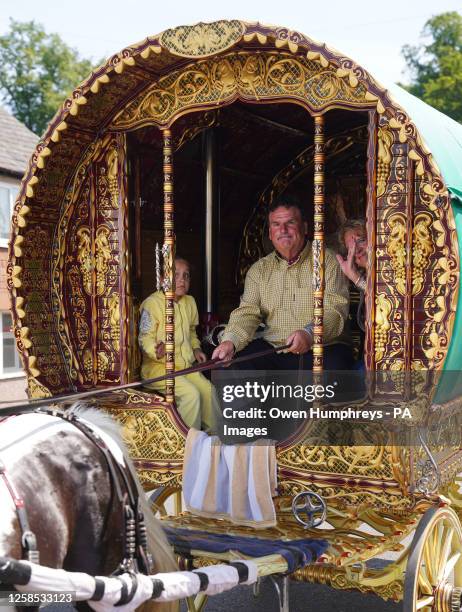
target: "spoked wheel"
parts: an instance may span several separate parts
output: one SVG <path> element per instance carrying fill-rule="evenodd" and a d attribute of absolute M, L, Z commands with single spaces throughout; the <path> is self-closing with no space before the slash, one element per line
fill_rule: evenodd
<path fill-rule="evenodd" d="M 459 519 L 454 511 L 446 506 L 439 508 L 430 508 L 421 519 L 413 539 L 406 569 L 403 612 L 460 612 L 461 608 L 462 582 L 462 529 Z"/>

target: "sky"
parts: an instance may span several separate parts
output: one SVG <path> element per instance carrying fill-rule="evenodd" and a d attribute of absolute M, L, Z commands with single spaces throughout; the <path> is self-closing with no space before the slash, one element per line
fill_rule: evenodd
<path fill-rule="evenodd" d="M 213 21 L 219 19 L 239 19 L 289 27 L 339 50 L 371 72 L 375 78 L 386 84 L 390 82 L 409 82 L 409 75 L 405 70 L 405 63 L 401 55 L 401 47 L 406 44 L 416 45 L 421 41 L 420 35 L 426 21 L 435 14 L 456 10 L 462 14 L 462 0 L 389 0 L 382 2 L 367 0 L 291 0 L 233 0 L 228 2 L 207 0 L 80 0 L 74 3 L 55 0 L 40 2 L 36 0 L 0 0 L 0 35 L 8 30 L 10 17 L 20 21 L 34 20 L 42 24 L 48 32 L 56 32 L 83 57 L 95 60 L 105 58 L 138 41 L 172 27 L 204 21 Z"/>

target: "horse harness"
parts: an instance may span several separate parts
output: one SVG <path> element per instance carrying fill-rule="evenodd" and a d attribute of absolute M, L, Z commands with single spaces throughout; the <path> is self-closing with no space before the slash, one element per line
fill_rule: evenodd
<path fill-rule="evenodd" d="M 117 461 L 113 454 L 102 438 L 89 426 L 80 420 L 72 410 L 65 411 L 54 409 L 39 409 L 34 412 L 41 414 L 48 414 L 62 419 L 72 424 L 96 446 L 103 455 L 107 464 L 112 485 L 123 513 L 124 536 L 123 541 L 123 558 L 112 575 L 117 575 L 126 572 L 134 574 L 139 573 L 150 574 L 153 566 L 153 560 L 147 548 L 147 539 L 146 528 L 136 481 L 136 476 L 131 465 Z M 39 564 L 40 556 L 37 546 L 37 538 L 30 528 L 24 501 L 17 490 L 4 464 L 0 457 L 0 476 L 4 482 L 13 500 L 21 532 L 22 559 Z"/>
<path fill-rule="evenodd" d="M 8 473 L 5 465 L 0 456 L 0 476 L 9 492 L 14 504 L 21 532 L 21 542 L 22 558 L 34 563 L 40 563 L 40 558 L 37 546 L 37 540 L 35 535 L 30 528 L 24 501 L 18 492 L 11 479 Z M 0 419 L 0 421 L 7 419 Z"/>

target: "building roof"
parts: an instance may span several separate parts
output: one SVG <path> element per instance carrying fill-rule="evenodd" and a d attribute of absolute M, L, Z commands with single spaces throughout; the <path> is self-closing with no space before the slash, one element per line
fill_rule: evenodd
<path fill-rule="evenodd" d="M 11 174 L 22 177 L 28 165 L 29 160 L 39 139 L 34 133 L 2 107 L 0 107 L 0 172 Z"/>

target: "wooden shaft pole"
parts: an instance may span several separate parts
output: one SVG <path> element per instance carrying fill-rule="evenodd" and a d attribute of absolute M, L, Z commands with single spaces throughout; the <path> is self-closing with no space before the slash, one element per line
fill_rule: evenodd
<path fill-rule="evenodd" d="M 175 330 L 174 309 L 175 284 L 174 269 L 175 245 L 174 222 L 174 192 L 172 136 L 170 129 L 163 129 L 163 171 L 164 185 L 163 189 L 164 197 L 164 281 L 165 303 L 165 329 L 166 375 L 166 401 L 174 404 L 174 393 L 175 383 L 174 378 L 168 376 L 175 371 L 175 355 L 174 334 Z"/>
<path fill-rule="evenodd" d="M 312 246 L 313 262 L 314 327 L 313 332 L 314 336 L 313 355 L 313 374 L 322 373 L 323 369 L 323 351 L 324 279 L 324 254 L 325 250 L 324 237 L 325 176 L 324 171 L 325 158 L 324 147 L 325 143 L 324 124 L 324 116 L 315 116 L 314 121 L 314 237 Z"/>

